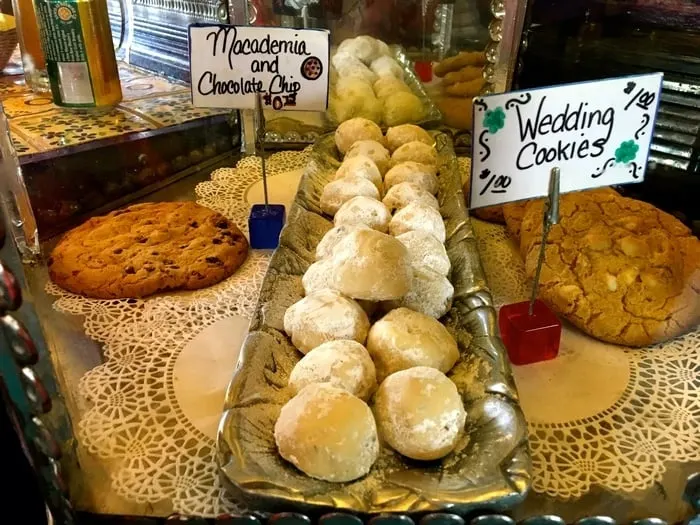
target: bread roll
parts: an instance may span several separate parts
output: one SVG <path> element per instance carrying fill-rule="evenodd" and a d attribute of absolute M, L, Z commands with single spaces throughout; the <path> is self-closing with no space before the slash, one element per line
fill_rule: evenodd
<path fill-rule="evenodd" d="M 308 385 L 283 407 L 274 428 L 274 437 L 280 455 L 310 477 L 332 482 L 345 482 L 354 480 L 367 474 L 378 457 L 379 447 L 376 425 L 372 412 L 362 400 L 343 390 L 326 383 Z"/>
<path fill-rule="evenodd" d="M 336 245 L 347 235 L 354 230 L 365 229 L 371 229 L 368 227 L 359 223 L 353 223 L 351 224 L 344 224 L 333 228 L 324 234 L 316 249 L 316 259 L 318 260 L 330 257 Z"/>
<path fill-rule="evenodd" d="M 433 195 L 437 194 L 439 186 L 434 166 L 419 163 L 411 161 L 407 161 L 393 166 L 386 174 L 384 180 L 384 185 L 387 190 L 394 186 L 403 182 L 409 182 Z"/>
<path fill-rule="evenodd" d="M 415 94 L 400 91 L 384 99 L 383 122 L 388 126 L 394 126 L 410 122 L 416 122 L 421 120 L 425 114 L 425 109 L 423 103 Z"/>
<path fill-rule="evenodd" d="M 388 150 L 383 145 L 383 144 L 375 140 L 360 140 L 355 142 L 347 152 L 346 154 L 346 158 L 354 157 L 359 155 L 368 157 L 372 160 L 383 175 L 389 169 L 390 157 Z"/>
<path fill-rule="evenodd" d="M 433 208 L 425 205 L 414 202 L 399 210 L 393 217 L 389 225 L 389 230 L 392 235 L 397 236 L 410 231 L 423 231 L 436 237 L 440 242 L 444 243 L 446 239 L 446 233 L 443 220 L 439 212 Z"/>
<path fill-rule="evenodd" d="M 372 301 L 378 301 L 402 298 L 410 289 L 412 273 L 406 248 L 393 237 L 373 230 L 355 230 L 343 238 L 333 250 L 333 286 L 349 297 Z"/>
<path fill-rule="evenodd" d="M 419 141 L 414 141 L 405 144 L 396 149 L 393 153 L 391 159 L 391 165 L 393 166 L 403 162 L 412 161 L 433 166 L 437 165 L 437 153 L 434 147 Z"/>
<path fill-rule="evenodd" d="M 419 203 L 433 208 L 439 211 L 439 204 L 435 196 L 411 182 L 401 182 L 392 186 L 387 192 L 382 201 L 389 210 L 393 213 L 403 208 L 413 202 Z"/>
<path fill-rule="evenodd" d="M 391 309 L 399 307 L 405 307 L 437 319 L 441 318 L 451 309 L 454 292 L 454 288 L 450 282 L 445 276 L 426 268 L 413 269 L 413 276 L 411 288 L 407 294 L 401 299 L 389 302 L 383 306 L 387 309 Z"/>
<path fill-rule="evenodd" d="M 380 382 L 389 375 L 395 372 L 416 366 L 428 366 L 446 373 L 453 367 L 459 357 L 458 347 L 454 339 L 443 325 L 433 317 L 402 307 L 391 311 L 372 326 L 368 335 L 366 346 L 375 363 L 377 377 Z"/>
<path fill-rule="evenodd" d="M 385 205 L 381 202 L 377 200 L 362 196 L 358 196 L 344 203 L 335 215 L 334 220 L 335 225 L 338 226 L 345 224 L 354 224 L 358 223 L 363 224 L 375 230 L 386 233 L 391 219 L 391 214 Z"/>
<path fill-rule="evenodd" d="M 328 383 L 335 387 L 340 388 L 366 401 L 376 388 L 376 377 L 374 364 L 364 346 L 355 341 L 347 340 L 339 340 L 325 343 L 315 348 L 301 359 L 294 367 L 289 378 L 289 386 L 295 394 L 311 383 Z"/>
<path fill-rule="evenodd" d="M 426 367 L 416 367 L 390 375 L 380 386 L 375 397 L 374 411 L 380 435 L 394 450 L 407 457 L 418 460 L 435 460 L 443 457 L 453 450 L 465 425 L 466 413 L 459 393 L 454 383 L 438 370 Z"/>
<path fill-rule="evenodd" d="M 369 120 L 362 118 L 354 118 L 341 123 L 335 131 L 335 142 L 338 149 L 344 155 L 355 142 L 362 140 L 374 140 L 379 142 L 383 142 L 383 135 L 379 126 L 375 123 Z"/>
<path fill-rule="evenodd" d="M 286 311 L 284 317 L 284 330 L 290 337 L 293 345 L 304 354 L 325 342 L 343 339 L 354 340 L 362 344 L 365 342 L 369 327 L 369 321 L 365 312 L 356 302 L 341 295 L 335 291 L 328 289 L 324 289 L 310 294 L 289 307 Z"/>
<path fill-rule="evenodd" d="M 360 176 L 352 175 L 335 180 L 329 183 L 324 187 L 320 200 L 320 204 L 322 211 L 332 217 L 344 203 L 357 196 L 366 196 L 378 200 L 380 196 L 379 192 L 374 184 L 368 180 Z"/>
<path fill-rule="evenodd" d="M 430 134 L 422 128 L 413 124 L 403 124 L 397 126 L 391 127 L 387 130 L 386 139 L 389 150 L 393 152 L 403 145 L 412 142 L 421 142 L 433 147 L 434 141 Z"/>
<path fill-rule="evenodd" d="M 408 250 L 410 264 L 413 270 L 430 270 L 446 277 L 449 273 L 451 266 L 449 258 L 443 243 L 442 243 L 431 234 L 423 231 L 409 231 L 396 237 Z"/>
<path fill-rule="evenodd" d="M 302 284 L 305 295 L 309 295 L 315 292 L 326 289 L 332 289 L 332 266 L 329 259 L 322 259 L 309 266 L 309 267 L 302 277 Z"/>
<path fill-rule="evenodd" d="M 334 179 L 335 180 L 349 176 L 359 176 L 368 180 L 373 183 L 382 196 L 384 192 L 382 175 L 372 159 L 363 155 L 358 155 L 345 159 L 335 174 Z"/>

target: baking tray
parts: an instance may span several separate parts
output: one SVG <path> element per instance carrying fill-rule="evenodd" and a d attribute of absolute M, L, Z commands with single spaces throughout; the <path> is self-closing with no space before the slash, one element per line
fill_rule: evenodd
<path fill-rule="evenodd" d="M 338 484 L 310 479 L 278 456 L 273 437 L 273 427 L 282 406 L 290 397 L 287 386 L 289 373 L 301 356 L 283 332 L 283 316 L 286 308 L 304 296 L 300 278 L 314 259 L 316 245 L 332 223 L 320 213 L 319 201 L 322 190 L 340 164 L 332 135 L 322 136 L 314 147 L 279 242 L 262 285 L 259 303 L 227 394 L 217 440 L 217 455 L 222 478 L 233 495 L 255 509 L 311 512 L 341 509 L 360 514 L 394 512 L 413 513 L 439 511 L 466 513 L 476 509 L 503 510 L 522 502 L 530 485 L 530 464 L 525 423 L 503 344 L 497 334 L 496 315 L 479 258 L 476 241 L 463 200 L 459 170 L 450 139 L 444 134 L 437 134 L 441 210 L 447 230 L 446 248 L 452 264 L 451 280 L 455 289 L 454 306 L 442 320 L 457 340 L 462 358 L 449 374 L 461 392 L 468 415 L 465 434 L 456 451 L 442 460 L 430 463 L 410 461 L 385 448 L 369 475 L 354 482 Z"/>
<path fill-rule="evenodd" d="M 442 115 L 437 106 L 428 94 L 423 84 L 416 75 L 414 69 L 414 62 L 407 55 L 405 51 L 401 46 L 391 45 L 389 48 L 393 58 L 402 66 L 404 74 L 404 82 L 421 101 L 426 112 L 425 117 L 420 120 L 412 123 L 428 128 L 438 126 L 442 120 Z M 325 117 L 329 125 L 336 128 L 340 123 L 332 118 L 330 112 L 326 110 Z M 331 93 L 334 91 L 335 87 L 331 83 L 330 88 Z M 387 125 L 381 124 L 382 129 L 386 129 Z M 332 54 L 336 53 L 334 48 Z"/>

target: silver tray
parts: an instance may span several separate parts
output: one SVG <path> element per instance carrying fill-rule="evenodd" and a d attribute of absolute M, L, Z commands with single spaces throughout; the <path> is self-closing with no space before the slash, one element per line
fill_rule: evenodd
<path fill-rule="evenodd" d="M 444 133 L 436 136 L 439 154 L 439 198 L 447 232 L 446 246 L 452 265 L 451 280 L 456 291 L 453 307 L 442 320 L 458 341 L 461 359 L 449 374 L 461 392 L 468 414 L 465 436 L 455 451 L 440 461 L 425 463 L 410 461 L 385 448 L 369 475 L 352 483 L 334 484 L 309 478 L 278 456 L 272 431 L 282 405 L 291 397 L 286 387 L 290 371 L 301 356 L 283 332 L 284 310 L 303 296 L 301 277 L 314 258 L 316 244 L 333 224 L 320 213 L 319 200 L 322 189 L 340 164 L 332 136 L 324 136 L 315 144 L 284 229 L 262 285 L 258 307 L 227 393 L 217 441 L 218 462 L 223 480 L 233 494 L 255 509 L 314 512 L 338 508 L 358 513 L 449 511 L 463 513 L 476 509 L 502 510 L 522 502 L 530 485 L 530 460 L 526 438 L 526 427 L 503 344 L 497 334 L 496 315 L 478 255 L 475 238 L 464 203 L 458 166 L 449 138 Z"/>

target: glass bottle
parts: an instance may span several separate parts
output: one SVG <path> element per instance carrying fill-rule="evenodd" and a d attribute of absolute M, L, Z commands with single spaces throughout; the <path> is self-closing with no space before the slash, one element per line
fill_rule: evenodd
<path fill-rule="evenodd" d="M 42 49 L 34 2 L 33 0 L 12 0 L 13 8 L 17 23 L 18 35 L 26 83 L 34 92 L 46 93 L 50 90 L 44 53 Z"/>

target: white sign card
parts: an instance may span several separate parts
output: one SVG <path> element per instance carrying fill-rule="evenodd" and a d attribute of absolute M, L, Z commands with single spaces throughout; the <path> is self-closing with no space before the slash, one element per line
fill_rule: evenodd
<path fill-rule="evenodd" d="M 252 109 L 256 108 L 256 93 L 261 92 L 264 107 L 279 110 L 325 111 L 328 100 L 329 66 L 329 34 L 327 30 L 209 24 L 194 24 L 189 26 L 189 43 L 192 101 L 194 106 L 201 107 Z"/>
<path fill-rule="evenodd" d="M 649 74 L 513 92 L 475 98 L 473 106 L 473 134 L 470 208 L 477 208 L 548 195 L 550 171 L 555 167 L 560 168 L 560 193 L 616 184 L 641 182 L 644 177 L 663 77 L 662 73 Z"/>

